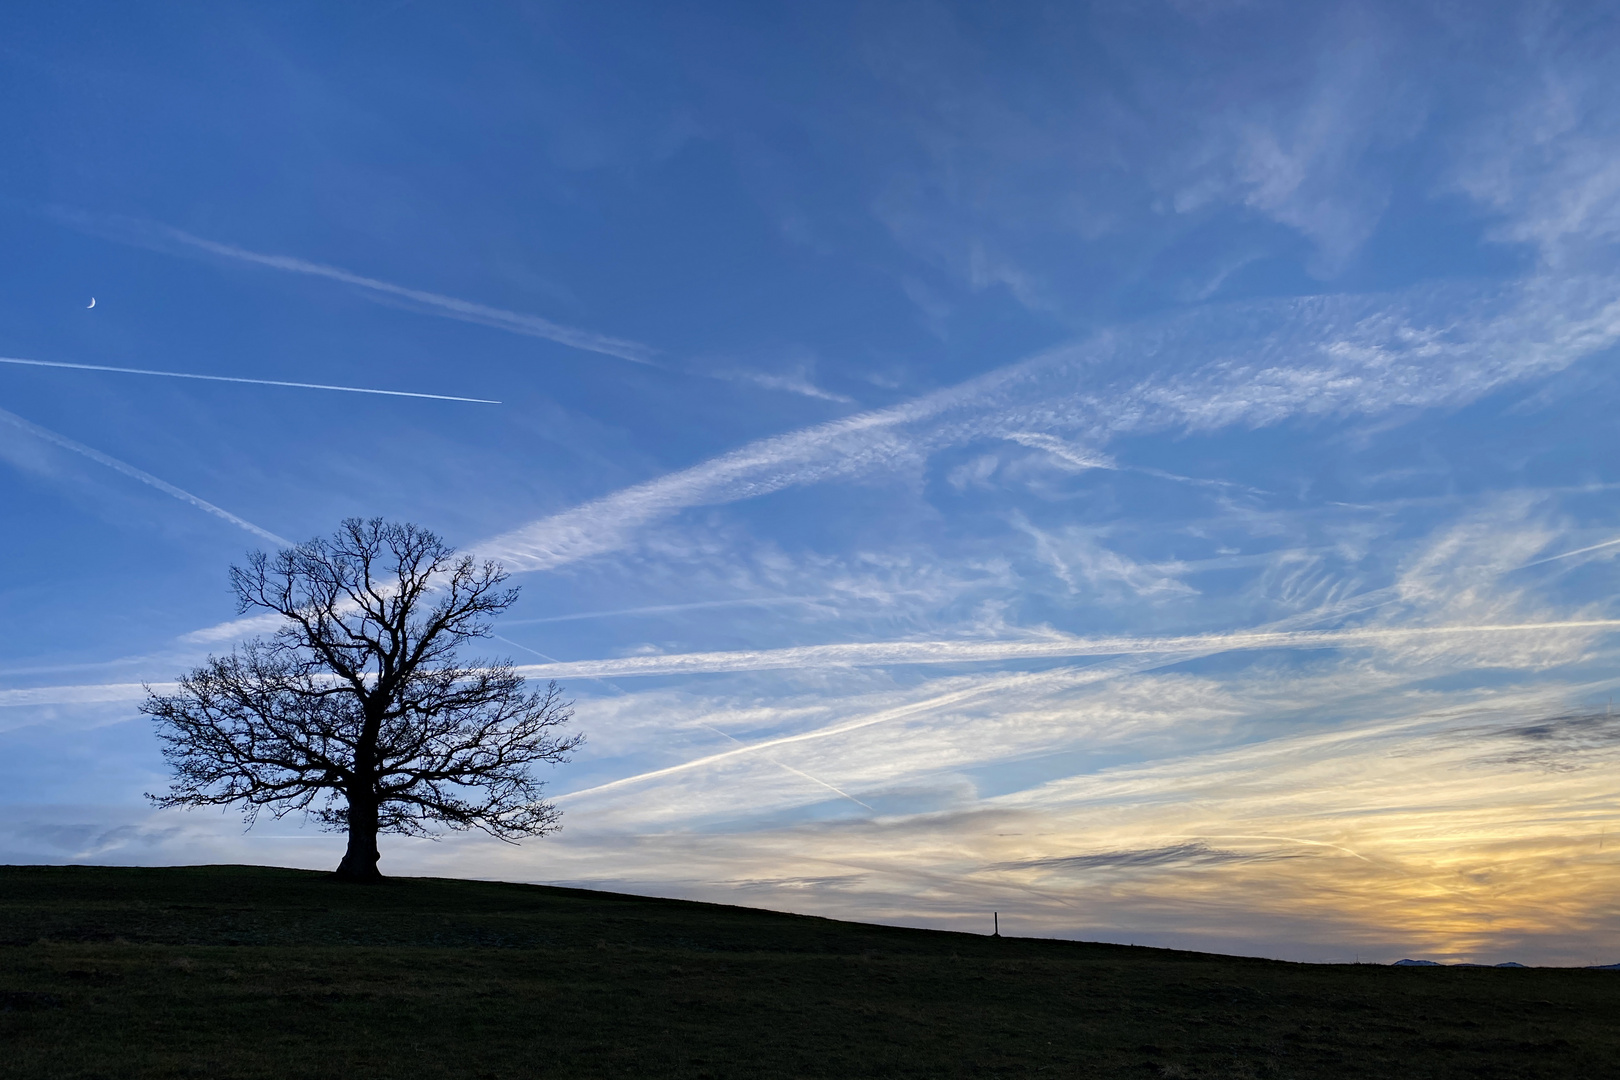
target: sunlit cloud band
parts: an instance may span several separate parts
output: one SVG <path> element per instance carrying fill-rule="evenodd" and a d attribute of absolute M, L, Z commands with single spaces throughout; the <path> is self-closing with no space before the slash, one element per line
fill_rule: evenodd
<path fill-rule="evenodd" d="M 1620 629 L 1620 620 L 1568 620 L 1530 623 L 1187 635 L 1170 637 L 1065 638 L 1027 641 L 907 641 L 835 644 L 775 649 L 657 655 L 519 666 L 520 673 L 535 678 L 653 676 L 782 669 L 949 663 L 999 662 L 1135 654 L 1211 653 L 1242 650 L 1285 649 L 1325 649 L 1365 646 L 1423 638 L 1505 634 L 1528 634 L 1567 631 L 1609 631 Z"/>

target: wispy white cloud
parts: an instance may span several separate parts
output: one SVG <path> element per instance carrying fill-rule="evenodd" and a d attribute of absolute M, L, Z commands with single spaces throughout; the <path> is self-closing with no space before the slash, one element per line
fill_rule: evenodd
<path fill-rule="evenodd" d="M 75 453 L 160 491 L 207 513 L 228 522 L 278 546 L 291 546 L 290 542 L 203 499 L 118 459 L 23 419 L 8 411 L 0 409 L 0 421 L 34 437 Z"/>
<path fill-rule="evenodd" d="M 1118 468 L 1117 464 L 1108 456 L 1071 443 L 1049 434 L 1032 431 L 1008 432 L 1004 437 L 1008 440 L 1021 445 L 1042 450 L 1066 466 L 1078 470 Z"/>
<path fill-rule="evenodd" d="M 179 640 L 186 644 L 208 645 L 239 640 L 249 636 L 271 633 L 283 623 L 283 617 L 275 614 L 262 614 L 227 621 L 181 635 Z"/>
<path fill-rule="evenodd" d="M 711 373 L 717 378 L 754 385 L 763 388 L 841 404 L 852 404 L 854 399 L 822 388 L 812 381 L 808 364 L 801 363 L 786 371 L 762 371 L 743 368 L 720 369 Z"/>
<path fill-rule="evenodd" d="M 1217 200 L 1245 206 L 1299 232 L 1316 246 L 1310 268 L 1326 278 L 1339 272 L 1372 234 L 1387 204 L 1392 185 L 1370 161 L 1378 150 L 1406 142 L 1421 132 L 1427 107 L 1422 87 L 1389 75 L 1402 43 L 1392 27 L 1384 26 L 1370 8 L 1320 12 L 1336 45 L 1331 50 L 1313 51 L 1308 66 L 1275 58 L 1282 77 L 1294 82 L 1293 94 L 1248 98 L 1246 86 L 1236 92 L 1241 101 L 1204 118 L 1202 136 L 1165 164 L 1178 181 L 1171 203 L 1178 212 L 1191 212 Z"/>
<path fill-rule="evenodd" d="M 1244 733 L 1272 738 L 1305 715 L 1379 722 L 1444 703 L 1448 708 L 1559 709 L 1561 696 L 1583 694 L 1558 678 L 1515 705 L 1489 671 L 1530 674 L 1589 661 L 1598 669 L 1613 661 L 1618 620 L 1587 618 L 1519 619 L 1511 623 L 1435 623 L 1435 617 L 1539 610 L 1548 601 L 1508 583 L 1522 553 L 1547 539 L 1532 505 L 1515 496 L 1481 507 L 1476 519 L 1499 523 L 1495 538 L 1468 522 L 1447 525 L 1413 548 L 1393 586 L 1348 596 L 1335 589 L 1306 588 L 1303 595 L 1323 602 L 1277 623 L 1248 633 L 1100 639 L 1051 634 L 1040 640 L 871 642 L 797 649 L 635 657 L 607 663 L 653 675 L 791 670 L 790 684 L 805 687 L 797 697 L 779 683 L 713 681 L 617 699 L 608 712 L 593 704 L 594 722 L 618 731 L 632 716 L 660 717 L 603 740 L 624 765 L 657 746 L 649 765 L 590 788 L 595 798 L 626 789 L 628 783 L 657 783 L 670 820 L 725 813 L 742 822 L 749 814 L 786 812 L 793 800 L 764 792 L 736 772 L 751 751 L 733 746 L 712 754 L 669 736 L 691 716 L 730 710 L 737 715 L 730 727 L 883 811 L 877 792 L 896 785 L 926 788 L 944 769 L 990 770 L 998 763 L 1063 751 L 1090 755 L 1172 750 Z M 869 661 L 892 668 L 935 662 L 1004 665 L 1043 656 L 1113 655 L 1107 664 L 1026 672 L 994 671 L 949 675 L 892 698 L 896 682 L 850 675 Z M 1220 675 L 1143 677 L 1143 673 L 1222 651 L 1310 651 L 1310 658 L 1263 657 Z M 1379 623 L 1328 631 L 1295 629 L 1359 613 L 1373 613 Z M 744 716 L 723 701 L 755 700 L 762 685 L 776 686 L 771 702 Z M 1076 691 L 1108 684 L 1108 699 L 1075 699 Z M 1434 680 L 1464 675 L 1470 680 L 1441 691 Z M 529 673 L 567 676 L 569 668 L 536 666 Z"/>
<path fill-rule="evenodd" d="M 766 607 L 782 605 L 799 605 L 819 603 L 831 598 L 826 596 L 764 596 L 656 605 L 600 611 L 578 612 L 561 615 L 506 620 L 501 624 L 506 627 L 605 618 L 667 614 L 732 607 Z"/>
<path fill-rule="evenodd" d="M 1616 147 L 1620 145 L 1620 110 L 1616 110 L 1605 71 L 1615 62 L 1611 40 L 1572 41 L 1570 29 L 1549 18 L 1538 33 L 1526 35 L 1516 44 L 1528 54 L 1528 69 L 1518 69 L 1495 90 L 1500 107 L 1486 112 L 1459 140 L 1448 170 L 1450 185 L 1492 212 L 1497 219 L 1493 235 L 1498 240 L 1532 245 L 1545 260 L 1554 265 L 1580 264 L 1582 253 L 1620 239 L 1620 165 L 1616 165 Z M 1570 63 L 1570 52 L 1596 51 L 1585 63 Z"/>
<path fill-rule="evenodd" d="M 1204 310 L 1162 325 L 1117 332 L 1051 351 L 912 401 L 772 437 L 524 526 L 476 545 L 478 552 L 521 570 L 549 569 L 628 546 L 640 528 L 688 508 L 742 501 L 786 488 L 920 466 L 932 452 L 982 439 L 1047 442 L 1069 436 L 1097 446 L 1124 435 L 1170 430 L 1208 432 L 1235 426 L 1264 427 L 1295 417 L 1325 419 L 1405 408 L 1458 407 L 1508 383 L 1558 370 L 1620 339 L 1620 303 L 1612 278 L 1538 277 L 1514 286 L 1477 291 L 1418 289 L 1401 295 L 1320 297 Z M 1144 379 L 1135 374 L 1150 359 L 1156 374 Z"/>
<path fill-rule="evenodd" d="M 1010 432 L 1003 437 L 1009 441 L 1044 452 L 1064 470 L 1078 472 L 1096 469 L 1137 473 L 1177 482 L 1216 489 L 1263 495 L 1267 493 L 1250 485 L 1223 479 L 1192 477 L 1152 467 L 1136 465 L 1122 465 L 1109 456 L 1053 436 L 1037 432 Z"/>
<path fill-rule="evenodd" d="M 1020 514 L 1014 514 L 1012 525 L 1032 539 L 1037 555 L 1065 584 L 1071 593 L 1078 590 L 1082 578 L 1094 588 L 1124 587 L 1139 598 L 1194 595 L 1197 591 L 1177 577 L 1185 568 L 1178 563 L 1151 565 L 1140 563 L 1104 546 L 1093 531 L 1074 526 L 1065 527 L 1059 534 L 1039 529 Z"/>

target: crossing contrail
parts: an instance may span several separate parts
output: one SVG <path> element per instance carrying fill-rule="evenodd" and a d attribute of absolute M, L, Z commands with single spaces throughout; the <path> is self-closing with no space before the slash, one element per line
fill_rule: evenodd
<path fill-rule="evenodd" d="M 499 400 L 348 386 L 166 371 L 7 357 L 0 357 L 0 363 L 29 366 L 143 375 L 210 381 L 346 392 L 425 399 L 473 403 L 501 404 Z"/>
<path fill-rule="evenodd" d="M 163 492 L 279 546 L 291 547 L 291 542 L 178 487 L 120 460 L 45 428 L 41 427 L 0 408 L 0 423 L 6 423 L 38 438 L 78 454 Z"/>

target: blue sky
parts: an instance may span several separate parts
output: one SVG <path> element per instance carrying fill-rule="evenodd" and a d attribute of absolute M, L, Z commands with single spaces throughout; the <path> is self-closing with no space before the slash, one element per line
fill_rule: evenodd
<path fill-rule="evenodd" d="M 510 567 L 525 590 L 492 648 L 567 686 L 589 745 L 551 778 L 565 831 L 515 848 L 471 838 L 384 842 L 384 871 L 561 881 L 918 925 L 1070 936 L 1293 957 L 1587 963 L 1620 959 L 1617 665 L 1616 341 L 1620 341 L 1620 29 L 1608 5 L 1284 4 L 1186 0 L 1161 4 L 514 5 L 18 7 L 0 15 L 0 551 L 0 860 L 335 865 L 342 840 L 287 821 L 244 832 L 235 815 L 150 811 L 140 797 L 165 779 L 138 694 L 263 627 L 234 618 L 225 570 L 251 548 L 326 533 L 349 514 L 413 520 Z"/>

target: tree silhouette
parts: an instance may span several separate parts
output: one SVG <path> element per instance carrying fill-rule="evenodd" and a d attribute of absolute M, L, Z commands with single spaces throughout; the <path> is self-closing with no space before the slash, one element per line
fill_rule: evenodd
<path fill-rule="evenodd" d="M 257 551 L 229 574 L 240 614 L 259 609 L 281 617 L 272 636 L 254 639 L 182 676 L 176 694 L 149 693 L 140 710 L 152 717 L 175 777 L 168 794 L 146 796 L 161 808 L 241 804 L 249 827 L 266 808 L 276 817 L 300 810 L 328 829 L 348 831 L 348 847 L 336 874 L 350 880 L 377 880 L 378 833 L 432 835 L 435 824 L 458 830 L 476 828 L 506 841 L 556 831 L 560 812 L 543 799 L 532 766 L 565 761 L 584 736 L 559 732 L 572 716 L 555 683 L 531 694 L 510 663 L 462 659 L 460 647 L 490 634 L 491 621 L 518 598 L 500 564 L 459 555 L 432 532 L 410 525 L 348 518 L 330 539 L 315 539 L 269 556 Z"/>

